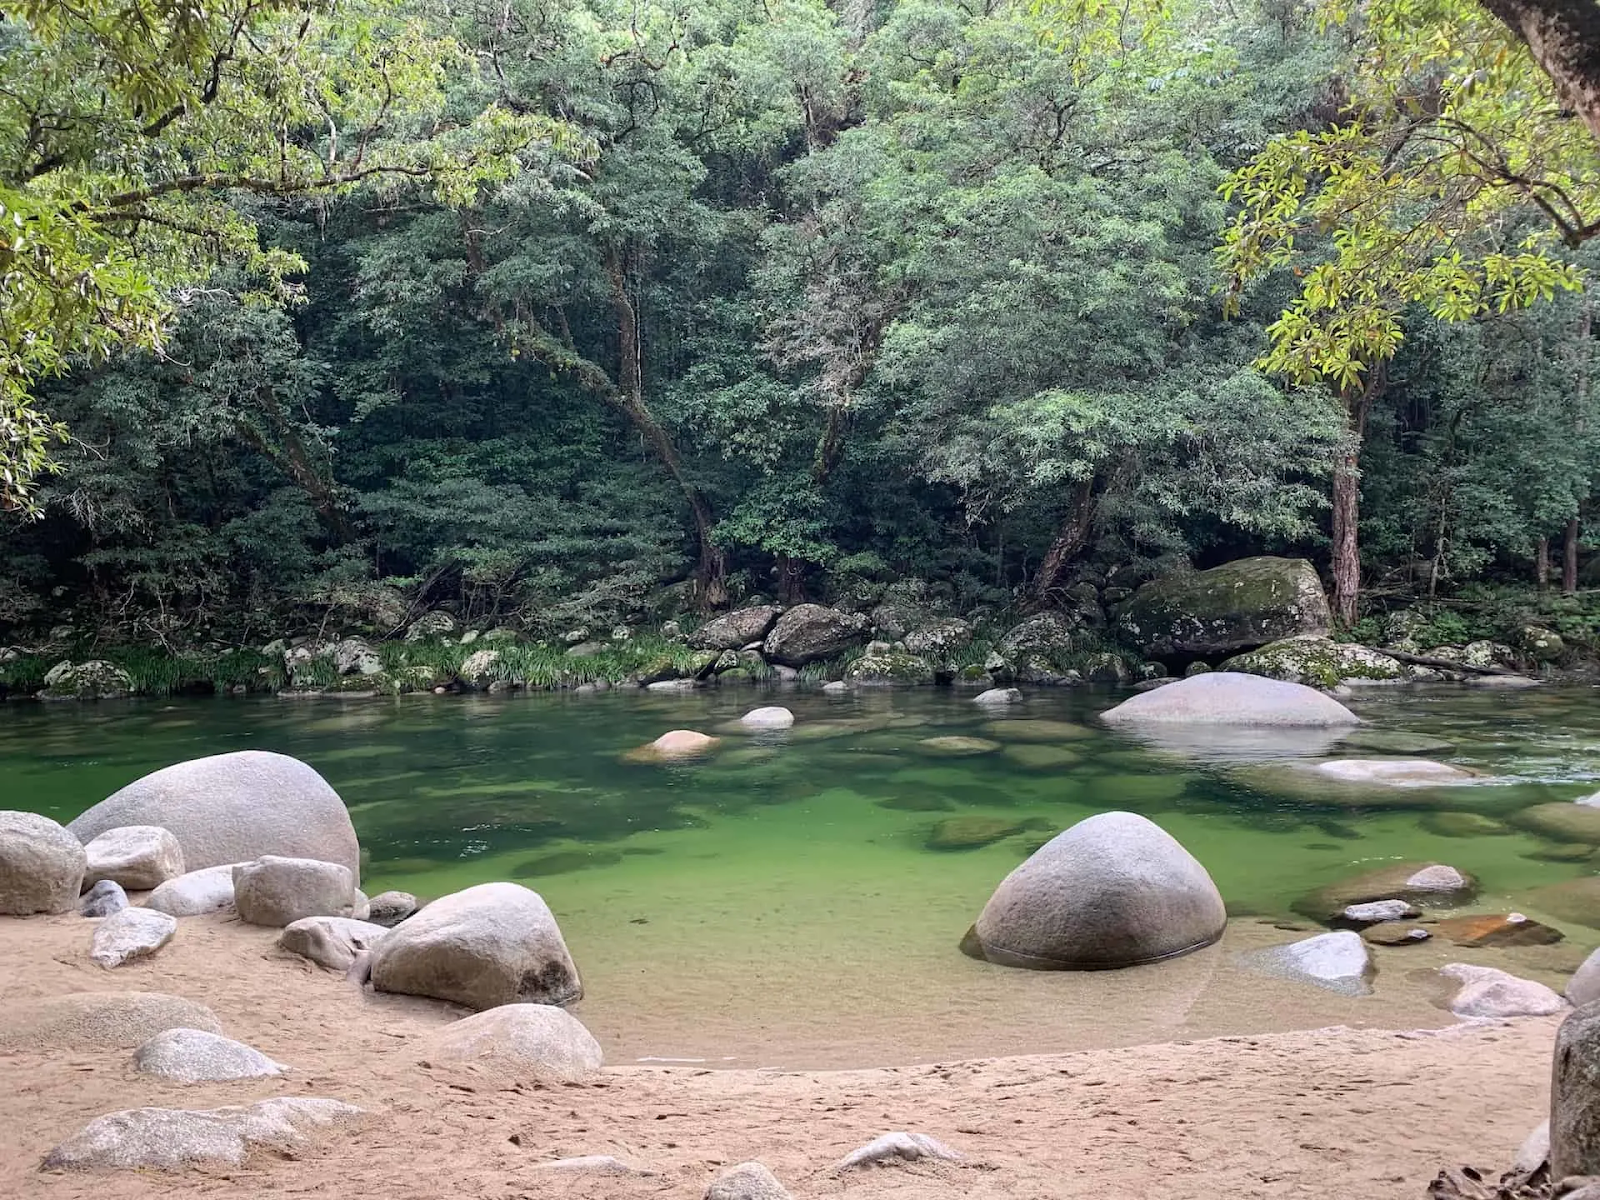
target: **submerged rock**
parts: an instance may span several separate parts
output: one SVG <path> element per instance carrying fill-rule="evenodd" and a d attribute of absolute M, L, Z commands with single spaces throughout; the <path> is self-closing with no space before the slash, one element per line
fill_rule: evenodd
<path fill-rule="evenodd" d="M 1019 820 L 977 815 L 967 815 L 947 818 L 934 825 L 925 843 L 929 849 L 940 851 L 957 851 L 981 848 L 1030 829 L 1040 827 L 1044 823 L 1037 819 Z"/>
<path fill-rule="evenodd" d="M 1539 834 L 1556 840 L 1600 847 L 1600 807 L 1571 802 L 1556 802 L 1529 807 L 1518 812 L 1512 818 L 1516 824 Z"/>
<path fill-rule="evenodd" d="M 1305 686 L 1230 672 L 1211 672 L 1179 680 L 1156 690 L 1139 694 L 1101 715 L 1103 720 L 1113 725 L 1162 724 L 1176 723 L 1255 726 L 1330 727 L 1359 724 L 1359 719 L 1336 700 Z"/>
<path fill-rule="evenodd" d="M 794 714 L 788 708 L 780 706 L 767 706 L 754 709 L 746 713 L 740 719 L 740 724 L 746 728 L 759 730 L 772 729 L 786 729 L 792 727 L 795 722 Z"/>
<path fill-rule="evenodd" d="M 1333 617 L 1319 577 L 1308 560 L 1264 556 L 1237 560 L 1212 569 L 1171 574 L 1144 584 L 1118 612 L 1115 624 L 1124 637 L 1153 658 L 1211 658 L 1299 635 L 1326 635 Z"/>
<path fill-rule="evenodd" d="M 1336 759 L 1316 764 L 1310 768 L 1318 775 L 1339 783 L 1401 788 L 1432 787 L 1471 784 L 1478 778 L 1474 773 L 1445 764 L 1419 758 L 1399 759 Z"/>
<path fill-rule="evenodd" d="M 1507 835 L 1511 831 L 1501 822 L 1478 813 L 1451 811 L 1434 811 L 1423 815 L 1420 824 L 1426 831 L 1440 836 L 1460 838 Z"/>
<path fill-rule="evenodd" d="M 1361 938 L 1369 944 L 1388 946 L 1398 946 L 1415 945 L 1430 940 L 1431 935 L 1427 928 L 1412 925 L 1405 921 L 1396 921 L 1369 926 L 1361 930 Z"/>
<path fill-rule="evenodd" d="M 1012 687 L 1005 688 L 990 688 L 980 693 L 973 698 L 973 703 L 988 707 L 1006 707 L 1023 702 L 1025 696 L 1019 689 Z"/>
<path fill-rule="evenodd" d="M 1131 813 L 1111 812 L 1090 817 L 1050 840 L 1004 879 L 988 902 L 963 948 L 976 955 L 1004 965 L 1062 969 L 1092 969 L 1129 966 L 1179 955 L 1217 941 L 1226 926 L 1226 914 L 1220 894 L 1204 868 L 1175 839 L 1147 819 Z"/>
<path fill-rule="evenodd" d="M 1455 748 L 1454 743 L 1435 737 L 1400 731 L 1358 728 L 1342 736 L 1339 743 L 1341 749 L 1357 750 L 1384 755 L 1438 755 L 1452 753 Z"/>
<path fill-rule="evenodd" d="M 1561 920 L 1573 922 L 1600 929 L 1600 876 L 1586 875 L 1541 888 L 1528 893 L 1525 898 L 1527 905 L 1534 910 Z"/>
<path fill-rule="evenodd" d="M 1318 935 L 1287 945 L 1253 952 L 1244 956 L 1243 962 L 1262 973 L 1304 982 L 1346 995 L 1362 996 L 1371 994 L 1370 977 L 1374 970 L 1370 955 L 1361 936 L 1347 930 Z"/>
<path fill-rule="evenodd" d="M 942 736 L 918 740 L 916 744 L 922 752 L 941 757 L 966 757 L 993 753 L 1001 749 L 1000 743 L 985 739 L 962 736 Z"/>
<path fill-rule="evenodd" d="M 1405 900 L 1395 899 L 1386 899 L 1347 906 L 1340 915 L 1346 921 L 1362 924 L 1369 924 L 1414 919 L 1420 915 L 1419 911 Z"/>
<path fill-rule="evenodd" d="M 185 866 L 181 847 L 176 837 L 167 829 L 148 825 L 136 825 L 111 829 L 92 839 L 86 846 L 87 866 L 84 878 L 86 883 L 110 880 L 130 890 L 149 890 L 185 873 Z"/>
<path fill-rule="evenodd" d="M 71 912 L 77 907 L 87 863 L 84 846 L 68 829 L 40 814 L 0 810 L 0 915 L 20 916 Z"/>
<path fill-rule="evenodd" d="M 1457 945 L 1468 947 L 1544 945 L 1562 941 L 1564 936 L 1560 931 L 1517 913 L 1504 914 L 1467 915 L 1444 918 L 1435 924 L 1435 932 Z"/>
<path fill-rule="evenodd" d="M 520 1083 L 572 1083 L 587 1080 L 603 1067 L 602 1048 L 580 1021 L 558 1007 L 536 1003 L 512 1003 L 492 1008 L 451 1024 L 429 1036 L 420 1047 L 425 1065 L 470 1064 L 475 1076 L 488 1077 L 504 1085 Z"/>
<path fill-rule="evenodd" d="M 170 915 L 146 908 L 125 908 L 103 919 L 94 931 L 89 958 L 104 968 L 115 968 L 133 960 L 150 956 L 170 942 L 177 930 L 177 920 Z"/>
<path fill-rule="evenodd" d="M 1327 922 L 1339 916 L 1348 906 L 1382 900 L 1402 900 L 1424 907 L 1456 904 L 1470 899 L 1477 892 L 1477 883 L 1473 877 L 1446 865 L 1410 862 L 1394 864 L 1328 885 L 1295 901 L 1293 911 L 1319 922 Z"/>
<path fill-rule="evenodd" d="M 189 871 L 252 860 L 264 855 L 313 858 L 345 865 L 359 881 L 359 845 L 345 805 L 333 788 L 310 766 L 289 756 L 263 751 L 237 751 L 177 764 L 142 777 L 89 809 L 69 825 L 70 831 L 85 842 L 110 829 L 132 825 L 154 825 L 172 831 L 182 848 L 184 862 Z"/>
<path fill-rule="evenodd" d="M 716 746 L 721 739 L 695 731 L 678 729 L 667 732 L 648 745 L 638 748 L 626 755 L 631 761 L 646 762 L 692 759 L 706 754 Z"/>
<path fill-rule="evenodd" d="M 134 1066 L 137 1071 L 185 1083 L 213 1082 L 280 1076 L 288 1069 L 249 1046 L 205 1030 L 174 1028 L 157 1033 L 134 1052 Z"/>
<path fill-rule="evenodd" d="M 1551 1015 L 1566 1008 L 1566 1001 L 1545 985 L 1518 977 L 1497 969 L 1471 964 L 1456 963 L 1440 967 L 1440 974 L 1459 981 L 1462 985 L 1450 1002 L 1450 1010 L 1460 1017 L 1497 1019 L 1524 1016 Z"/>
<path fill-rule="evenodd" d="M 1005 746 L 1002 751 L 1003 757 L 1021 768 L 1032 771 L 1058 770 L 1082 762 L 1082 755 L 1077 751 L 1061 746 L 1032 743 L 1023 743 L 1017 745 Z"/>
<path fill-rule="evenodd" d="M 1012 719 L 987 722 L 981 727 L 984 735 L 1005 742 L 1047 743 L 1066 743 L 1095 738 L 1095 731 L 1085 726 L 1063 721 L 1047 719 Z"/>

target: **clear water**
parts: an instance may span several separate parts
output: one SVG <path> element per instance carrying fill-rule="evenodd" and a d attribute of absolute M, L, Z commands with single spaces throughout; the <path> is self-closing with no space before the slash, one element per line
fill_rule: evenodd
<path fill-rule="evenodd" d="M 345 797 L 364 848 L 367 891 L 401 888 L 428 897 L 486 880 L 513 879 L 540 890 L 560 918 L 588 987 L 580 1012 L 617 1060 L 683 1059 L 742 1065 L 841 1065 L 1043 1050 L 1330 1022 L 1412 1024 L 1444 1021 L 1426 967 L 1474 953 L 1422 948 L 1381 954 L 1378 996 L 1359 1001 L 1264 980 L 1238 967 L 1237 950 L 1294 936 L 1281 930 L 1294 899 L 1316 886 L 1390 860 L 1443 860 L 1481 878 L 1480 910 L 1538 913 L 1536 888 L 1598 870 L 1586 850 L 1516 829 L 1515 812 L 1533 804 L 1570 800 L 1600 788 L 1600 705 L 1592 688 L 1506 694 L 1443 688 L 1365 691 L 1350 702 L 1376 729 L 1435 735 L 1453 746 L 1437 757 L 1484 774 L 1475 787 L 1410 792 L 1308 788 L 1283 773 L 1285 760 L 1329 752 L 1315 740 L 1223 742 L 1199 730 L 1185 743 L 1152 745 L 1096 727 L 1093 716 L 1119 697 L 1085 690 L 1033 694 L 1021 712 L 987 715 L 960 692 L 882 692 L 834 697 L 808 691 L 399 698 L 387 701 L 198 700 L 0 708 L 0 802 L 66 820 L 144 772 L 187 758 L 241 748 L 275 749 L 313 763 Z M 1222 947 L 1169 964 L 1101 975 L 1018 972 L 966 960 L 955 947 L 996 883 L 1039 842 L 1085 816 L 1113 807 L 1145 813 L 1180 839 L 1212 872 L 1235 918 Z M 693 764 L 639 765 L 622 756 L 672 727 L 723 734 L 717 752 Z M 1569 933 L 1562 945 L 1482 960 L 1555 974 L 1600 939 L 1587 925 L 1553 921 Z M 1447 837 L 1429 828 L 1439 810 L 1471 811 L 1511 821 L 1495 836 Z M 729 725 L 746 709 L 774 701 L 796 711 L 794 730 L 750 736 Z M 995 840 L 970 849 L 931 848 L 950 818 L 988 818 Z M 1004 750 L 944 758 L 920 743 L 953 734 L 994 739 Z M 995 724 L 1016 718 L 1068 723 L 1074 728 Z"/>

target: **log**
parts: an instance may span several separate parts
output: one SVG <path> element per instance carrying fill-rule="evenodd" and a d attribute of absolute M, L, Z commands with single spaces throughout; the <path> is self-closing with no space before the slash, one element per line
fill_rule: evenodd
<path fill-rule="evenodd" d="M 1486 675 L 1518 675 L 1523 673 L 1501 667 L 1470 665 L 1439 657 L 1415 654 L 1403 651 L 1379 648 L 1377 652 L 1405 663 L 1447 670 Z"/>

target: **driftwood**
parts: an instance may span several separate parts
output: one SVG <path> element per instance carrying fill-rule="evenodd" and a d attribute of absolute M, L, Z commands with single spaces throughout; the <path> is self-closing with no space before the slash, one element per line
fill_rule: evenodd
<path fill-rule="evenodd" d="M 1401 662 L 1445 670 L 1487 675 L 1518 675 L 1523 673 L 1500 667 L 1471 665 L 1439 657 L 1423 655 L 1392 649 L 1381 649 L 1377 652 Z"/>

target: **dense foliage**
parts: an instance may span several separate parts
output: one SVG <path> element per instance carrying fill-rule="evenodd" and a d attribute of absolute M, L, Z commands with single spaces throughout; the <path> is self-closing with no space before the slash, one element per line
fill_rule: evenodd
<path fill-rule="evenodd" d="M 547 631 L 764 597 L 856 597 L 910 575 L 935 580 L 957 607 L 1049 604 L 1083 581 L 1124 586 L 1169 563 L 1267 551 L 1331 559 L 1343 616 L 1354 621 L 1360 574 L 1374 602 L 1535 575 L 1565 537 L 1572 577 L 1600 448 L 1589 383 L 1593 333 L 1580 237 L 1555 237 L 1547 200 L 1561 187 L 1587 223 L 1597 145 L 1580 123 L 1550 120 L 1551 82 L 1505 29 L 1465 4 L 1379 6 L 1370 22 L 1284 0 L 1119 8 L 933 0 L 827 5 L 818 0 L 472 0 L 445 10 L 403 0 L 294 4 L 60 6 L 40 0 L 0 23 L 0 203 L 19 233 L 0 249 L 1 456 L 0 633 L 72 622 L 135 642 L 202 628 L 242 640 L 343 608 L 386 630 L 441 604 L 468 618 Z M 1469 133 L 1506 146 L 1517 187 L 1451 148 Z"/>

